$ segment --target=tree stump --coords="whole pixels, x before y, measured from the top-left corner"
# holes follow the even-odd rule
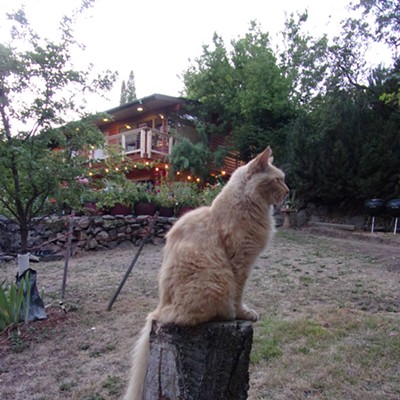
[[[192,327],[181,327],[171,324],[160,324],[153,320],[152,330],[150,334],[150,351],[149,362],[145,382],[143,400],[246,400],[249,387],[249,357],[252,343],[253,331],[251,321],[234,321],[207,323]]]

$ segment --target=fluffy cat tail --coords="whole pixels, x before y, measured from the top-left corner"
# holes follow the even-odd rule
[[[133,351],[133,360],[130,378],[128,388],[124,397],[123,400],[142,400],[143,396],[144,384],[147,369],[150,346],[150,342],[149,338],[152,326],[152,322],[155,317],[156,312],[152,312],[146,317],[146,322],[139,335]]]

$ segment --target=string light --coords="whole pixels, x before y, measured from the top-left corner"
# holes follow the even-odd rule
[[[159,169],[157,166],[155,169],[158,173]]]
[[[192,178],[190,175],[186,178],[189,180],[193,179]]]

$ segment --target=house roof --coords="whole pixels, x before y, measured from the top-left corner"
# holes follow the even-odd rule
[[[108,110],[107,109],[106,113],[112,115],[114,121],[124,120],[124,119],[137,116],[147,112],[155,112],[159,110],[161,111],[169,107],[176,105],[181,105],[185,104],[188,100],[180,97],[176,97],[159,94],[154,94],[149,96],[134,100],[130,102]],[[101,122],[97,125],[105,125],[110,122]],[[138,110],[139,106],[143,108],[143,110]]]

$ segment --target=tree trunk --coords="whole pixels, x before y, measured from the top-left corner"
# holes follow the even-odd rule
[[[208,323],[192,327],[181,327],[171,324],[161,325],[154,320],[150,337],[150,353],[143,399],[150,400],[246,400],[249,386],[249,375],[248,371],[253,332],[251,321],[235,321]]]

